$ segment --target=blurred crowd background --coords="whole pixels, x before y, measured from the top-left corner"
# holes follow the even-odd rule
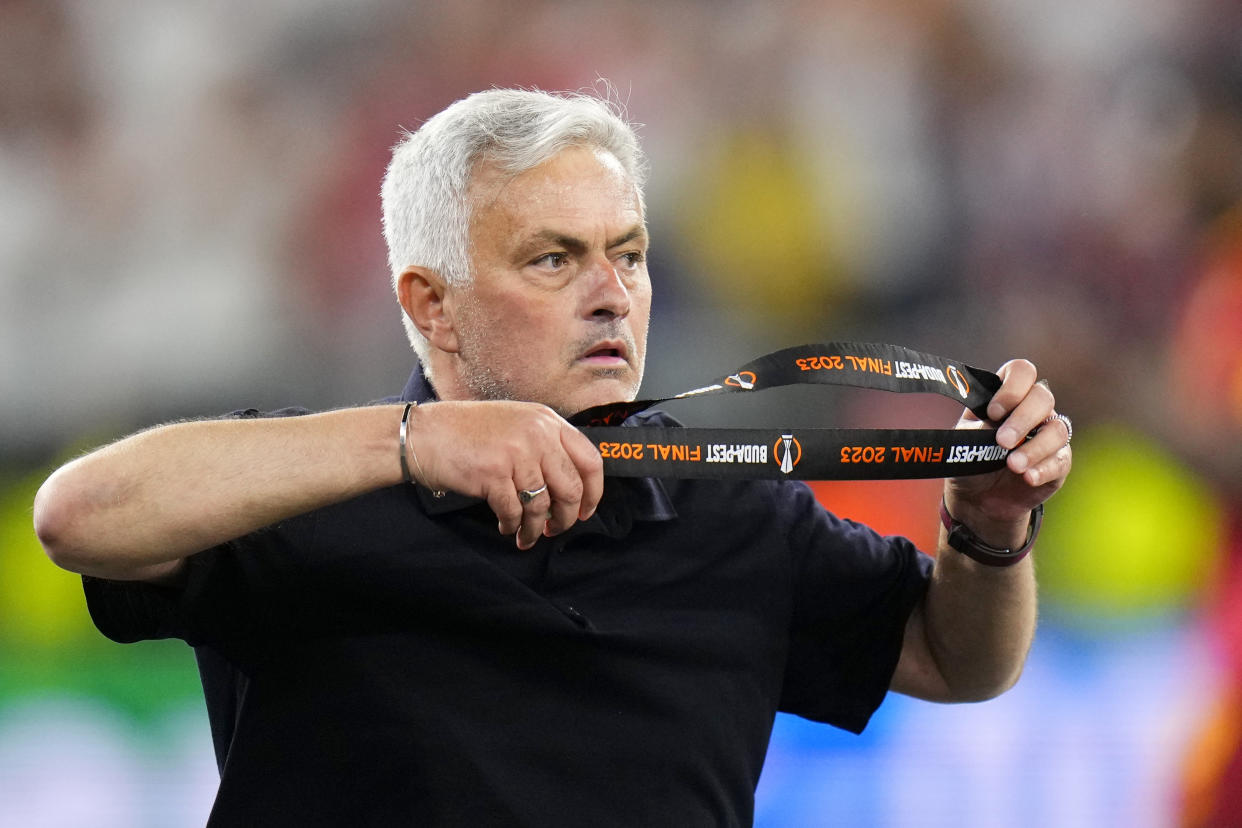
[[[186,0],[5,0],[0,3],[0,825],[153,826],[202,824],[216,777],[191,651],[177,641],[115,646],[93,631],[76,580],[44,560],[31,530],[31,497],[49,470],[82,451],[154,423],[248,407],[333,407],[399,392],[413,362],[388,285],[377,186],[397,135],[468,92],[497,85],[607,91],[641,127],[652,168],[648,197],[656,304],[645,393],[690,389],[778,346],[846,339],[894,342],[991,368],[1016,355],[1036,361],[1075,424],[1075,474],[1049,507],[1038,557],[1043,596],[1042,623],[1024,681],[1011,694],[981,706],[937,707],[892,697],[861,738],[781,716],[757,802],[759,826],[1221,826],[1242,824],[1242,22],[1237,0],[725,0],[620,0],[411,3],[394,0]],[[697,425],[946,426],[957,414],[942,401],[816,388],[745,400],[670,404],[673,414]],[[817,485],[829,508],[934,545],[936,481]]]

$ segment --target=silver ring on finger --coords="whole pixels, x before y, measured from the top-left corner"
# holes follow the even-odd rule
[[[1058,420],[1065,426],[1067,433],[1066,441],[1064,445],[1069,446],[1072,440],[1073,432],[1072,423],[1069,417],[1063,414],[1058,413],[1054,413],[1044,420],[1041,424],[1042,426]]]
[[[531,503],[535,498],[547,490],[547,485],[546,483],[535,489],[527,489],[519,490],[518,495],[520,502],[524,505]]]

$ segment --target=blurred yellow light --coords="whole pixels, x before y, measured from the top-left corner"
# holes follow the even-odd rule
[[[1035,561],[1047,612],[1066,611],[1081,620],[1108,623],[1141,620],[1186,607],[1196,599],[1220,557],[1223,532],[1222,508],[1208,485],[1174,457],[1137,432],[1119,425],[1080,430],[1075,441],[1075,466],[1065,487],[1050,503]]]
[[[856,226],[843,227],[834,217],[833,193],[817,193],[812,166],[789,139],[770,131],[744,129],[722,138],[715,147],[705,149],[679,213],[679,233],[691,251],[709,291],[739,311],[739,318],[779,318],[788,325],[822,317],[828,301],[845,288],[845,239],[860,232]]]
[[[32,507],[34,495],[46,474],[40,471],[0,487],[0,638],[35,646],[44,645],[51,647],[93,635],[93,628],[86,610],[79,577],[56,567],[45,555],[33,530]]]

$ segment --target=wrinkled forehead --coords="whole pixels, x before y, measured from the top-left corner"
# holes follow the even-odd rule
[[[641,214],[642,208],[636,183],[616,157],[606,149],[585,145],[575,145],[563,149],[535,166],[522,170],[511,170],[484,156],[474,165],[467,192],[473,209],[503,204],[518,207],[527,206],[533,198],[564,200],[585,189],[592,189],[600,195],[622,202],[633,201]]]

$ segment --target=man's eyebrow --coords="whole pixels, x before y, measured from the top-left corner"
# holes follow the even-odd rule
[[[579,254],[585,251],[588,246],[585,241],[569,235],[552,230],[543,230],[528,238],[522,246],[523,251],[544,246],[550,244],[564,249],[573,254]]]
[[[640,240],[645,241],[647,236],[646,229],[644,225],[639,224],[634,226],[628,231],[620,236],[607,242],[607,249],[611,249],[635,240]]]
[[[553,244],[575,255],[585,252],[589,246],[587,242],[579,238],[552,230],[543,230],[529,237],[521,247],[522,253],[545,244]],[[605,249],[611,249],[638,239],[646,240],[646,228],[640,224],[633,227],[619,236],[607,241]]]

